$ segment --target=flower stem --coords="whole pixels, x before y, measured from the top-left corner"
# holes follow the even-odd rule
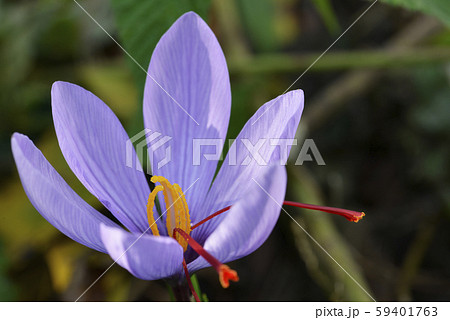
[[[445,47],[427,47],[414,49],[414,54],[411,54],[411,48],[392,48],[381,50],[358,50],[329,53],[322,58],[314,66],[314,71],[344,70],[348,69],[365,68],[369,68],[376,69],[394,67],[403,67],[413,65],[424,65],[437,63],[448,61],[450,54],[450,49]],[[231,74],[251,74],[255,75],[279,73],[297,73],[306,68],[315,60],[318,55],[317,53],[296,55],[288,54],[262,54],[250,57],[236,58],[230,60],[229,65]]]

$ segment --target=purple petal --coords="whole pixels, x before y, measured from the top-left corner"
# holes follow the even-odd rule
[[[24,189],[31,202],[38,212],[49,222],[67,236],[80,243],[91,248],[106,253],[106,249],[100,237],[100,225],[107,225],[113,228],[118,228],[118,226],[90,206],[75,193],[49,163],[28,137],[15,132],[11,141],[13,154]]]
[[[128,137],[119,120],[105,103],[90,92],[78,86],[63,82],[56,82],[52,88],[52,109],[55,127],[60,147],[67,162],[75,174],[88,190],[100,200],[103,204],[125,227],[134,232],[138,232],[148,229],[148,223],[146,217],[146,204],[150,190],[144,174],[139,163],[131,164],[127,163],[127,151],[130,159],[136,160],[134,148],[127,146]]]
[[[257,178],[251,179],[250,185],[246,193],[240,195],[240,200],[233,204],[229,212],[223,214],[223,220],[206,240],[204,248],[223,263],[238,259],[251,253],[261,246],[263,242],[267,239],[274,227],[279,216],[285,194],[287,178],[284,166],[275,165],[270,167],[266,167],[265,173]],[[202,258],[198,258],[188,265],[191,272],[209,266],[209,264]]]
[[[258,176],[267,169],[268,165],[276,164],[285,165],[291,146],[286,142],[294,138],[303,109],[303,91],[295,90],[282,95],[263,105],[246,124],[233,144],[211,188],[204,207],[208,209],[201,211],[201,217],[198,216],[194,223],[219,210],[236,202],[249,186],[253,185],[252,179]],[[223,218],[223,215],[211,220],[194,231],[193,236],[201,242],[213,231]],[[285,143],[281,147],[276,145]]]
[[[120,229],[103,226],[101,228],[101,236],[109,254],[112,259],[136,277],[145,280],[154,280],[177,275],[182,271],[183,249],[173,238],[167,237],[155,236],[144,234],[133,234]]]
[[[195,215],[209,188],[217,166],[217,160],[207,160],[202,157],[198,163],[194,157],[194,139],[218,139],[218,145],[200,148],[203,154],[220,153],[225,139],[230,116],[231,96],[229,78],[226,62],[218,41],[206,23],[196,13],[190,12],[181,16],[163,36],[154,50],[149,67],[144,96],[144,114],[145,126],[154,133],[159,133],[173,139],[158,148],[159,139],[148,139],[150,146],[149,150],[153,174],[165,176],[170,182],[179,184],[184,191],[198,179],[186,196],[191,211]],[[163,165],[170,147],[171,157],[169,163]]]

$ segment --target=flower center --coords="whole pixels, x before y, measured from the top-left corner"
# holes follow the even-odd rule
[[[166,226],[169,237],[173,237],[183,248],[186,252],[188,244],[188,241],[178,233],[174,235],[174,229],[179,229],[183,231],[188,235],[191,231],[191,224],[188,206],[183,192],[178,184],[172,184],[165,178],[161,176],[154,176],[150,179],[154,183],[158,183],[150,194],[148,199],[147,208],[147,214],[149,225],[152,231],[153,235],[158,236],[160,235],[155,219],[153,210],[157,193],[162,191],[166,209]]]
[[[221,285],[226,289],[229,285],[229,281],[238,281],[239,279],[237,272],[231,269],[226,265],[223,264],[208,252],[188,234],[192,231],[188,206],[183,192],[178,184],[172,184],[165,178],[161,176],[154,176],[150,179],[154,184],[158,183],[150,194],[147,203],[147,216],[150,228],[154,236],[160,236],[156,222],[159,218],[155,219],[153,210],[155,203],[156,195],[162,191],[166,209],[166,225],[168,236],[174,238],[183,248],[186,252],[188,243],[193,250],[208,261],[218,272]],[[196,301],[200,301],[195,291],[191,282],[190,277],[185,260],[183,258],[183,266],[188,283]]]

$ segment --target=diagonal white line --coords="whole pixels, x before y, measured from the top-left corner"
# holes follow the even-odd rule
[[[99,279],[103,277],[109,269],[117,263],[130,248],[148,232],[154,224],[164,216],[167,212],[181,197],[181,194],[171,205],[168,209],[167,207],[166,210],[156,219],[154,223],[153,223],[130,245],[128,247],[103,273],[94,281],[91,284],[74,302],[78,302],[80,298],[84,296],[99,280]],[[189,190],[199,179],[198,177],[183,193],[183,194]]]
[[[377,302],[367,291],[363,286],[336,261],[328,252],[312,235],[305,230],[305,228],[298,223],[282,206],[253,178],[251,179],[271,198],[288,216],[298,225],[315,244],[330,258],[349,276],[351,280],[355,282],[374,302]]]
[[[315,65],[333,46],[352,28],[378,1],[379,0],[374,0],[371,4],[353,23],[334,41],[320,56],[316,58],[308,68],[289,86],[281,95],[276,98],[272,104],[268,106],[264,112],[255,120],[252,122],[252,126],[272,107],[280,97],[280,96],[284,94],[296,83]]]
[[[83,6],[81,6],[77,0],[73,0],[90,19],[111,38],[111,40],[115,42],[124,53],[143,71],[147,74],[147,76],[151,78],[175,103],[175,104],[183,110],[198,126],[199,124],[186,110],[178,101],[167,92],[163,86],[140,65],[132,55],[128,53],[122,45],[109,33],[96,21]]]

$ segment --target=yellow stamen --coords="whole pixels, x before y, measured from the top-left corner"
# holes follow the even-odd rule
[[[150,228],[151,228],[153,235],[158,236],[160,235],[157,226],[153,213],[153,210],[155,198],[158,192],[163,190],[164,189],[162,186],[158,185],[159,186],[155,186],[154,190],[150,193],[148,200],[147,207],[147,216]]]
[[[176,199],[176,196],[172,186],[169,181],[165,178],[161,176],[153,176],[151,179],[152,182],[155,183],[159,182],[163,188],[163,193],[166,210],[166,213],[167,229],[171,238],[172,236],[171,228],[168,227],[171,225],[171,221],[174,221],[175,219],[176,208],[174,204],[174,199]]]
[[[179,196],[178,196],[181,201],[179,202],[180,214],[176,215],[176,223],[175,227],[184,230],[188,235],[191,230],[191,224],[188,206],[183,192],[181,188],[177,183],[172,186],[176,189],[175,190]],[[176,234],[176,238],[179,243],[186,249],[188,244],[187,240],[186,240],[178,234]],[[173,233],[173,228],[172,231]]]
[[[153,208],[156,193],[162,190],[166,209],[166,225],[169,237],[173,237],[173,230],[177,228],[181,229],[188,234],[190,233],[190,218],[187,203],[184,194],[178,184],[172,185],[167,179],[161,176],[154,176],[150,179],[154,183],[160,183],[152,192],[149,197],[149,200],[147,208],[149,221],[150,226],[154,221],[152,213],[150,219],[149,207]],[[186,251],[188,243],[185,239],[177,234],[175,238],[182,247]],[[153,235],[160,235],[155,225],[156,233],[152,229]]]

